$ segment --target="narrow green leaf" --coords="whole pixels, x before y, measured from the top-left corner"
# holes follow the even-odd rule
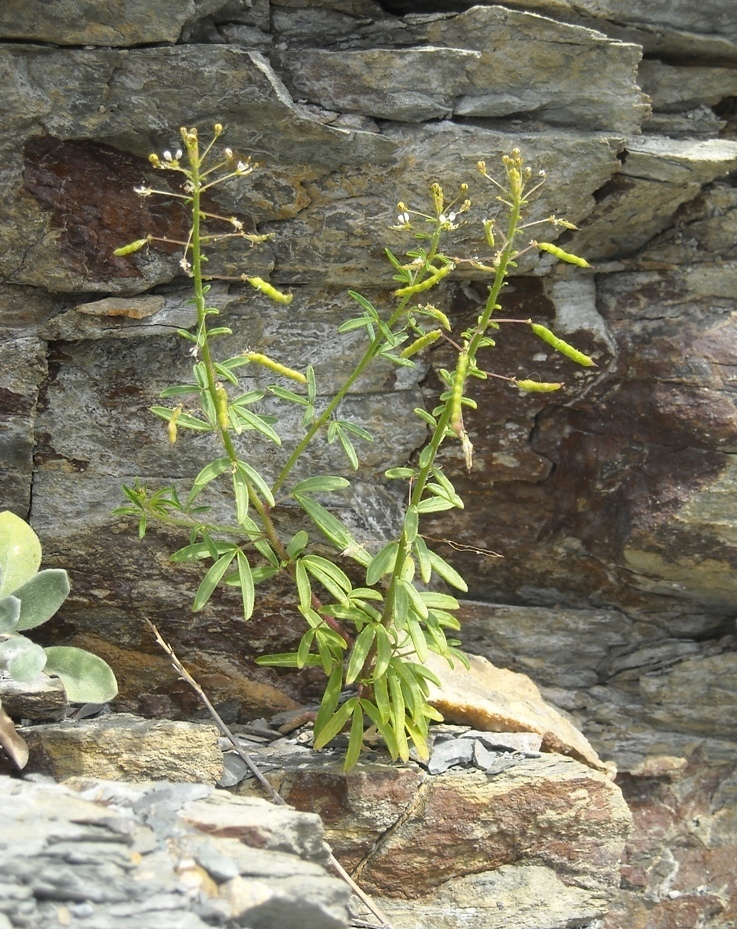
[[[349,660],[345,678],[346,684],[350,684],[356,681],[362,670],[367,657],[373,645],[376,634],[376,627],[374,624],[366,625],[357,638],[352,649]]]
[[[222,578],[236,554],[236,548],[221,556],[210,568],[200,584],[196,593],[192,609],[195,613],[203,608],[210,598],[215,588]]]
[[[404,761],[409,760],[409,748],[406,737],[405,722],[406,713],[404,697],[400,679],[392,666],[387,673],[387,677],[392,706],[391,718],[392,726],[397,745],[398,755]]]
[[[232,463],[230,458],[226,456],[214,461],[205,466],[196,477],[187,498],[186,506],[190,507],[197,497],[202,491],[206,485],[231,467]]]
[[[352,422],[342,420],[338,422],[343,429],[371,443],[374,441],[372,434],[362,427]]]
[[[299,530],[292,538],[287,546],[286,550],[289,557],[293,559],[303,552],[309,541],[309,535],[303,530]]]
[[[427,554],[429,560],[433,568],[439,576],[443,578],[445,581],[463,592],[467,592],[468,588],[467,584],[462,576],[454,568],[438,555],[434,552],[428,549]]]
[[[433,429],[437,427],[437,420],[427,411],[422,408],[415,408],[414,413],[429,426]]]
[[[257,657],[255,663],[262,666],[292,668],[307,667],[316,667],[321,665],[320,658],[316,655],[309,655],[303,665],[299,664],[298,653],[292,653],[269,654]]]
[[[339,326],[337,331],[342,334],[351,331],[361,328],[367,328],[371,326],[371,319],[365,315],[347,320]]]
[[[338,437],[345,454],[354,471],[359,469],[359,464],[357,454],[351,441],[342,429],[338,429]]]
[[[374,697],[378,711],[383,722],[388,723],[393,715],[388,693],[387,675],[385,672],[381,677],[375,676],[374,683]]]
[[[394,582],[391,588],[393,596],[393,618],[396,628],[403,631],[406,627],[406,621],[409,610],[409,599],[406,587],[402,583]]]
[[[328,475],[308,478],[298,483],[293,489],[293,493],[303,494],[308,493],[324,493],[336,491],[350,486],[350,481],[343,477]]]
[[[232,475],[234,494],[236,505],[236,516],[238,523],[242,525],[248,516],[249,500],[249,493],[248,486],[241,472],[237,469]]]
[[[372,304],[360,294],[354,291],[350,290],[348,292],[349,296],[357,302],[375,321],[379,321],[379,314]]]
[[[413,720],[406,720],[406,727],[421,761],[425,762],[429,760],[430,752],[427,740],[421,728]]]
[[[423,678],[439,687],[441,686],[441,682],[437,675],[424,665],[412,662],[405,662],[406,667],[410,669],[415,676]]]
[[[229,367],[219,363],[215,362],[214,366],[217,372],[224,378],[235,386],[238,386],[239,382],[237,376],[233,374]]]
[[[307,379],[308,399],[309,405],[314,405],[317,397],[317,388],[314,368],[310,365],[306,368],[305,372]]]
[[[457,599],[450,595],[432,591],[421,591],[419,593],[422,600],[427,607],[431,609],[448,610],[456,610],[460,608]]]
[[[242,551],[237,550],[237,563],[242,599],[244,620],[248,620],[252,616],[255,600],[254,581],[249,563]]]
[[[330,674],[320,705],[315,721],[314,726],[315,731],[319,732],[323,729],[327,721],[332,717],[338,704],[343,684],[342,672],[342,665],[337,664]]]
[[[381,715],[377,707],[368,700],[360,699],[361,707],[377,729],[384,741],[392,759],[396,760],[399,754],[395,737],[392,729]]]
[[[212,422],[206,422],[189,414],[182,412],[177,419],[177,426],[201,432],[211,432],[216,430]],[[214,410],[210,401],[210,414],[214,421]]]
[[[351,727],[349,739],[349,745],[346,754],[344,764],[344,771],[349,772],[355,765],[359,759],[363,743],[364,727],[364,716],[360,701],[358,701],[353,711]]]
[[[377,624],[375,629],[376,653],[376,658],[373,670],[373,675],[375,680],[384,676],[389,666],[392,656],[392,644],[387,630],[382,624]]]
[[[366,582],[369,587],[375,585],[382,576],[393,571],[399,551],[399,544],[395,541],[386,544],[382,548],[372,559],[367,568],[366,577]]]
[[[247,423],[252,428],[279,446],[281,445],[281,438],[266,420],[265,418],[253,413],[249,410],[239,405],[232,404],[239,417]]]
[[[184,385],[174,386],[166,388],[160,392],[159,396],[163,399],[175,396],[181,396],[190,395],[198,393],[199,389],[198,385],[194,384],[192,385]]]
[[[295,565],[295,578],[297,586],[300,604],[300,610],[304,613],[311,610],[312,602],[312,594],[310,580],[305,566],[301,558]]]
[[[343,600],[347,594],[352,591],[352,585],[350,579],[339,567],[329,560],[317,555],[307,555],[302,560],[309,571],[339,600]]]
[[[308,660],[311,646],[315,635],[315,629],[309,628],[301,638],[297,654],[297,668],[304,668]]]
[[[428,656],[428,645],[421,625],[411,614],[408,618],[407,626],[416,654],[421,662],[426,661]]]
[[[415,477],[417,473],[416,469],[405,467],[397,467],[389,469],[384,472],[384,476],[390,479],[410,479]]]
[[[417,507],[411,504],[407,509],[404,521],[404,531],[406,540],[408,544],[412,544],[416,540],[418,529],[418,514]]]
[[[402,578],[400,578],[397,583],[404,589],[411,605],[414,611],[423,619],[427,619],[429,612],[428,607],[422,597],[422,593],[415,588],[413,584]]]
[[[417,504],[417,509],[419,513],[423,513],[438,512],[454,508],[454,504],[445,498],[436,496],[434,497],[429,497],[422,500]]]
[[[308,496],[293,492],[293,497],[299,505],[307,514],[323,535],[340,550],[346,549],[357,544],[343,524],[324,507]]]
[[[272,493],[268,485],[264,479],[256,469],[245,461],[238,459],[235,466],[242,472],[250,484],[254,486],[264,500],[272,507],[276,504]]]
[[[288,389],[280,387],[276,385],[272,385],[267,389],[272,393],[281,399],[298,404],[302,406],[308,406],[309,401],[305,398]]]
[[[322,748],[332,740],[342,729],[352,715],[355,708],[358,702],[358,698],[354,696],[348,699],[334,714],[325,724],[319,732],[315,728],[315,737],[313,745],[314,749],[318,750]]]
[[[417,535],[412,545],[412,549],[416,557],[422,581],[426,584],[430,582],[432,574],[432,566],[429,557],[429,550],[422,536]]]

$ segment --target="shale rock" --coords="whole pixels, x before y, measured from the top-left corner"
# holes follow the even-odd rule
[[[263,800],[224,797],[205,785],[154,782],[134,786],[81,778],[72,787],[45,782],[14,781],[0,776],[0,864],[3,880],[0,915],[8,926],[33,925],[93,926],[97,929],[124,929],[154,924],[162,929],[198,929],[214,923],[228,927],[249,925],[272,929],[295,929],[306,924],[317,929],[340,929],[347,926],[348,887],[324,871],[327,854],[318,817],[272,807]],[[237,822],[240,831],[229,831],[231,821]]]

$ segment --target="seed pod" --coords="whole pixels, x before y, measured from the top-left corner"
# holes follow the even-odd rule
[[[230,421],[228,411],[228,397],[227,392],[221,384],[217,384],[215,388],[217,417],[219,426],[222,431],[227,431],[230,427]]]
[[[150,242],[149,237],[140,239],[114,250],[113,254],[118,257],[130,254],[140,250]]]
[[[421,351],[428,346],[436,341],[442,334],[440,329],[435,329],[418,338],[401,352],[401,357],[407,358]]]
[[[544,326],[537,324],[531,324],[532,331],[557,351],[572,360],[583,366],[595,366],[595,362],[590,357],[576,349],[568,343],[557,337],[548,329]]]
[[[539,382],[531,380],[515,380],[515,385],[523,391],[534,392],[553,392],[559,389],[563,386],[563,382]]]
[[[439,183],[433,183],[431,186],[431,192],[432,194],[434,207],[437,214],[441,214],[443,212],[444,202],[444,196],[442,188]]]
[[[395,296],[402,297],[407,296],[430,289],[441,280],[455,268],[454,262],[449,262],[448,264],[437,270],[429,277],[419,283],[407,286],[394,291]]]
[[[560,260],[585,268],[590,268],[591,266],[586,260],[577,256],[567,252],[560,248],[550,243],[546,243],[536,242],[535,244],[539,249],[549,253]]]
[[[253,352],[244,353],[248,359],[267,368],[275,373],[291,379],[301,383],[307,384],[307,377],[300,372],[285,366],[262,354]]]
[[[167,433],[170,444],[175,444],[177,437],[177,421],[182,411],[182,405],[179,405],[173,409],[171,418],[168,422],[167,427]]]
[[[279,291],[270,284],[259,277],[255,276],[244,276],[245,279],[256,289],[278,303],[287,305],[291,303],[293,299],[293,294],[286,294]]]
[[[463,423],[462,411],[463,391],[468,371],[469,363],[469,357],[466,349],[460,353],[453,380],[451,396],[451,412],[450,421],[451,427],[458,437],[462,439],[463,434],[465,434]]]

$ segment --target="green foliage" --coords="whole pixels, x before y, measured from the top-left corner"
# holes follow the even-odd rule
[[[521,221],[529,197],[539,185],[517,151],[503,159],[505,182],[498,183],[480,162],[480,173],[499,189],[506,219],[503,232],[492,219],[483,222],[484,238],[492,252],[488,259],[449,257],[440,246],[471,208],[465,183],[454,200],[447,203],[440,184],[432,184],[430,211],[415,211],[400,203],[397,229],[408,231],[413,244],[401,258],[386,250],[397,284],[394,307],[381,311],[360,293],[349,291],[358,313],[341,324],[338,333],[363,330],[367,343],[361,359],[333,398],[321,403],[313,368],[297,371],[255,351],[222,358],[213,352],[214,337],[228,335],[227,327],[209,325],[219,310],[207,306],[203,245],[238,236],[254,243],[264,238],[246,234],[238,219],[206,215],[200,202],[203,190],[251,173],[254,166],[214,147],[223,127],[219,126],[203,151],[195,129],[181,129],[184,152],[149,157],[154,167],[183,175],[192,226],[180,264],[192,278],[198,320],[193,332],[180,331],[194,358],[191,382],[166,388],[160,396],[174,405],[153,407],[152,412],[166,422],[169,442],[177,443],[180,429],[212,433],[215,457],[200,470],[183,502],[174,488],[153,491],[139,483],[123,488],[128,502],[115,512],[137,518],[141,537],[152,520],[188,530],[189,542],[171,556],[175,562],[204,562],[204,571],[192,608],[201,611],[221,584],[240,589],[245,621],[256,611],[258,585],[279,574],[289,578],[306,628],[295,653],[261,656],[259,664],[290,668],[322,667],[327,682],[315,723],[315,749],[320,749],[348,729],[347,769],[358,761],[367,723],[381,735],[393,759],[408,759],[411,744],[422,759],[428,755],[428,725],[441,716],[426,700],[434,677],[422,664],[432,650],[450,663],[465,660],[456,637],[458,600],[434,589],[440,583],[465,593],[467,586],[456,570],[429,547],[421,531],[423,515],[463,507],[463,501],[436,458],[445,440],[459,440],[469,470],[473,451],[463,417],[476,406],[468,388],[472,380],[493,377],[524,390],[552,390],[563,385],[501,377],[482,368],[481,356],[496,343],[490,336],[504,323],[521,323],[573,361],[589,366],[593,361],[530,320],[501,320],[495,315],[508,273],[523,250],[540,248],[569,263],[576,257],[533,241],[518,247],[526,225]],[[446,386],[434,411],[416,410],[430,436],[416,467],[392,468],[386,478],[407,482],[407,509],[398,537],[380,545],[359,539],[317,496],[342,491],[350,482],[342,476],[317,474],[295,483],[292,470],[319,434],[340,445],[352,470],[358,469],[361,444],[373,438],[364,428],[341,417],[342,401],[367,368],[378,359],[412,367],[415,355],[441,339],[456,348],[455,370],[441,372]],[[277,381],[268,388],[270,396],[301,411],[304,434],[271,482],[246,458],[249,443],[258,440],[281,446],[278,419],[257,410],[265,391],[240,392],[238,371],[251,363],[270,371]],[[489,295],[474,324],[455,341],[445,312],[425,300],[456,268],[462,265],[490,278]],[[214,485],[230,494],[233,515],[226,525],[213,523],[201,502]],[[286,305],[293,299],[262,279],[244,274],[242,280],[265,297]],[[305,529],[285,530],[285,511],[293,516],[295,503],[304,513]],[[225,232],[203,231],[204,224],[219,223]],[[150,236],[133,243],[136,248],[158,241]],[[141,195],[171,193],[142,188]],[[571,227],[553,217],[544,222]]]
[[[0,514],[0,666],[13,680],[23,683],[34,682],[43,672],[60,677],[70,702],[105,703],[117,694],[117,685],[112,671],[103,660],[79,648],[63,647],[43,648],[20,634],[46,622],[57,612],[70,590],[67,572],[60,569],[38,570],[41,560],[41,545],[33,529],[15,514],[5,511]]]

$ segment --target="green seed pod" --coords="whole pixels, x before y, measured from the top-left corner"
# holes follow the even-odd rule
[[[576,349],[568,343],[557,337],[548,329],[544,326],[537,324],[530,324],[534,333],[560,353],[579,364],[586,367],[595,366],[595,362],[590,357]]]
[[[447,265],[435,271],[435,273],[421,282],[394,291],[395,296],[402,297],[407,296],[430,289],[440,281],[455,268],[455,264],[450,261]]]
[[[308,383],[305,375],[300,372],[282,365],[265,355],[253,352],[246,352],[246,357],[250,360],[267,368],[275,373],[304,384]]]
[[[114,250],[113,254],[118,257],[130,254],[140,250],[149,243],[150,239],[146,238],[137,240],[124,246],[118,248]]]
[[[225,431],[229,429],[230,425],[230,421],[228,411],[228,397],[227,392],[221,384],[217,384],[215,388],[216,400],[216,408],[218,423],[221,430]]]
[[[469,357],[466,349],[460,353],[453,380],[451,399],[451,410],[450,423],[453,430],[460,439],[465,433],[463,423],[462,411],[463,401],[463,391],[468,372],[469,362]]]
[[[431,186],[431,191],[433,199],[434,208],[437,214],[442,214],[444,206],[444,196],[442,188],[439,183],[433,183]]]
[[[585,268],[590,268],[591,266],[586,260],[577,256],[567,252],[560,248],[550,243],[544,243],[536,242],[535,244],[539,249],[549,253],[560,260]]]
[[[424,334],[404,349],[401,353],[401,357],[407,358],[421,351],[428,346],[436,341],[442,334],[440,329],[436,329]]]
[[[291,303],[293,299],[293,294],[286,294],[279,291],[270,284],[259,277],[255,276],[244,276],[247,281],[256,289],[278,303],[287,305]]]
[[[559,389],[563,386],[563,382],[540,382],[529,380],[515,380],[515,385],[523,391],[534,392],[553,392]]]

